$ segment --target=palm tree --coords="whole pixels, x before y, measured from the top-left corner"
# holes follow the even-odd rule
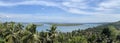
[[[26,27],[26,31],[25,29],[22,34],[23,34],[23,36],[21,40],[22,40],[22,43],[41,43],[39,34],[36,32],[36,25],[34,24],[30,24]]]
[[[16,26],[14,22],[11,22],[4,25],[8,26],[4,29],[6,30],[3,30],[2,34],[4,37],[6,43],[20,43],[18,34],[19,33],[14,31],[18,28],[15,28],[15,26]]]
[[[57,27],[54,25],[52,25],[50,30],[46,30],[48,31],[49,39],[51,39],[51,43],[53,43],[57,40],[55,40],[57,35],[57,30],[56,32]]]

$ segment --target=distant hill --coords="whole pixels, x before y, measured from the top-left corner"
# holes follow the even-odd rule
[[[85,29],[87,30],[83,30],[86,31],[97,32],[101,32],[104,28],[108,28],[110,26],[114,26],[116,28],[114,29],[120,30],[120,21],[116,22],[106,23],[102,23],[102,25],[96,27]],[[79,30],[78,29],[78,31],[79,31]]]
[[[63,23],[51,22],[32,22],[33,24],[40,25],[40,26],[45,24],[50,25],[63,26],[78,26],[84,24],[108,24],[108,22],[95,23]],[[31,22],[23,22],[23,24],[29,24]]]

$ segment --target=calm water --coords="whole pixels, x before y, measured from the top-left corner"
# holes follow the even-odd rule
[[[84,25],[74,26],[57,26],[57,31],[66,32],[70,32],[74,30],[83,29],[85,29],[95,27],[103,24],[82,24]],[[42,25],[44,26],[38,26],[37,29],[39,31],[46,31],[48,28],[49,30],[51,26],[46,24]]]

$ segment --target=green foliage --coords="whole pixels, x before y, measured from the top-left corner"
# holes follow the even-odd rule
[[[112,25],[111,24],[107,25],[101,26],[85,29],[87,30],[75,30],[71,32],[58,32],[57,30],[57,26],[55,25],[53,25],[50,27],[51,28],[45,31],[41,31],[41,32],[36,31],[36,25],[34,24],[29,24],[26,26],[24,26],[20,23],[10,22],[6,22],[4,23],[0,23],[0,43],[120,43],[120,29],[119,31],[118,27],[114,26],[116,24]]]
[[[2,38],[0,38],[0,43],[5,43],[4,39]]]
[[[68,40],[69,42],[70,43],[87,43],[87,39],[83,36],[75,36]]]
[[[34,24],[29,24],[28,26],[27,24],[26,30],[32,32],[30,33],[35,33],[36,31],[36,25]]]

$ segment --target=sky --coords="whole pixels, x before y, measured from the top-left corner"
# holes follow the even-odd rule
[[[120,0],[0,0],[0,21],[8,21],[23,22],[57,22],[64,23],[62,22],[67,23],[88,23],[93,22],[91,23],[96,22],[112,22],[119,21],[120,19]]]

